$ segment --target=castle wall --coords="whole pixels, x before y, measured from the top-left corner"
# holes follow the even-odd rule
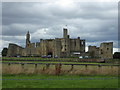
[[[70,46],[70,52],[79,52],[84,53],[85,51],[85,41],[84,40],[80,40],[80,38],[76,39],[70,39],[70,44],[71,48]]]
[[[47,45],[47,55],[49,55],[53,56],[54,50],[54,40],[52,39],[48,39],[47,41],[46,39]]]
[[[85,51],[85,40],[80,40],[80,49],[81,53],[84,53]]]
[[[89,46],[88,48],[88,52],[86,54],[85,51],[85,40],[81,39],[80,38],[80,37],[73,39],[71,39],[66,28],[64,28],[63,31],[63,38],[48,39],[42,40],[44,39],[40,39],[40,42],[32,43],[30,43],[30,36],[29,31],[26,35],[26,48],[23,48],[15,44],[9,44],[8,51],[8,55],[6,56],[18,56],[16,55],[25,56],[46,56],[51,55],[53,57],[68,57],[76,55],[78,58],[79,55],[80,56],[84,56],[88,55],[95,58],[97,57],[97,58],[101,57],[99,58],[112,58],[113,56],[112,51],[113,53],[113,42],[105,43],[101,43],[100,47],[93,46]],[[80,54],[75,55],[77,54],[74,53],[78,53]]]
[[[65,28],[63,28],[63,38],[69,38],[67,29]]]
[[[9,57],[21,56],[22,54],[22,50],[25,48],[22,48],[22,47],[15,44],[10,43],[8,49],[7,57],[8,55],[8,57],[11,56]]]
[[[62,45],[61,40],[56,38],[54,41],[54,51],[53,54],[54,52],[54,57],[62,57]]]
[[[41,54],[42,56],[46,56],[47,54],[47,42],[44,40],[42,40],[40,41],[41,45],[40,43],[41,50]]]
[[[95,58],[99,58],[99,54],[100,56],[99,51],[99,47],[93,46],[88,46],[88,52],[90,57]]]
[[[113,42],[109,42],[107,43],[101,43],[100,48],[100,57],[103,58],[113,58]]]
[[[53,57],[54,49],[54,40],[52,39],[42,40],[42,38],[40,43],[41,51],[41,55],[43,56],[52,55]]]

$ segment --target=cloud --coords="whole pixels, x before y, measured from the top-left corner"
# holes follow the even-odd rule
[[[54,38],[58,38],[63,36],[62,32],[63,26],[64,28],[66,24],[69,30],[69,34],[71,38],[77,38],[78,36],[83,39],[86,39],[86,42],[92,45],[98,45],[104,41],[111,41],[115,42],[114,47],[117,47],[117,44],[116,44],[118,36],[118,30],[117,17],[118,13],[117,9],[118,5],[117,2],[69,2],[63,3],[62,1],[58,1],[56,2],[36,2],[38,3],[32,2],[33,3],[27,2],[3,2],[2,7],[2,24],[3,28],[2,29],[3,41],[8,41],[16,43],[15,42],[23,46],[25,45],[25,35],[28,30],[30,31],[31,37],[31,42],[38,42],[41,38],[43,39]],[[5,44],[3,45],[5,46],[9,43]],[[93,43],[96,42],[96,44]]]

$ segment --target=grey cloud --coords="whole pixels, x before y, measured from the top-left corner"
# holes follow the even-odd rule
[[[18,3],[3,3],[2,10],[2,15],[3,33],[3,40],[8,41],[17,42],[22,44],[23,46],[25,39],[23,40],[24,39],[19,40],[18,38],[12,39],[14,35],[15,36],[20,36],[25,37],[26,32],[29,30],[31,34],[32,39],[31,37],[32,42],[40,41],[38,40],[42,38],[44,39],[47,38],[57,38],[62,37],[62,29],[65,25],[69,25],[68,26],[70,37],[75,38],[79,36],[83,39],[86,39],[86,42],[97,42],[108,41],[112,41],[116,42],[117,40],[118,35],[117,33],[118,31],[117,26],[117,3],[100,3],[96,2],[92,3],[87,3],[89,2],[84,3],[78,2],[68,6],[62,7],[61,5],[54,3],[24,3],[26,2],[22,3],[16,2]],[[45,28],[47,28],[46,33],[43,33]],[[7,37],[5,38],[4,36],[9,36],[9,38]],[[39,34],[36,33],[38,32]]]

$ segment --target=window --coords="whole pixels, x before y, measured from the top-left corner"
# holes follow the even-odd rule
[[[103,54],[102,49],[101,50],[101,54]]]
[[[103,54],[103,52],[100,53]]]
[[[82,40],[81,45],[84,45],[84,42]]]
[[[76,40],[74,43],[75,47],[76,45]]]

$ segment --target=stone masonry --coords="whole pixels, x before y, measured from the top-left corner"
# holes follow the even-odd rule
[[[105,43],[101,43],[100,47],[93,46],[89,46],[88,48],[88,52],[86,54],[85,49],[85,40],[80,38],[81,37],[73,38],[75,39],[71,38],[70,39],[70,35],[68,35],[68,30],[67,28],[63,28],[63,38],[47,39],[40,39],[40,42],[32,43],[31,43],[30,39],[30,35],[29,31],[27,32],[26,37],[26,44],[25,48],[22,47],[15,44],[11,44],[10,42],[8,49],[8,54],[6,55],[10,57],[13,56],[11,57],[20,56],[37,56],[41,57],[46,56],[57,57],[61,58],[64,57],[71,57],[75,56],[75,53],[79,53],[78,56],[85,55],[83,56],[87,55],[92,58],[112,58],[113,46],[113,42]]]

